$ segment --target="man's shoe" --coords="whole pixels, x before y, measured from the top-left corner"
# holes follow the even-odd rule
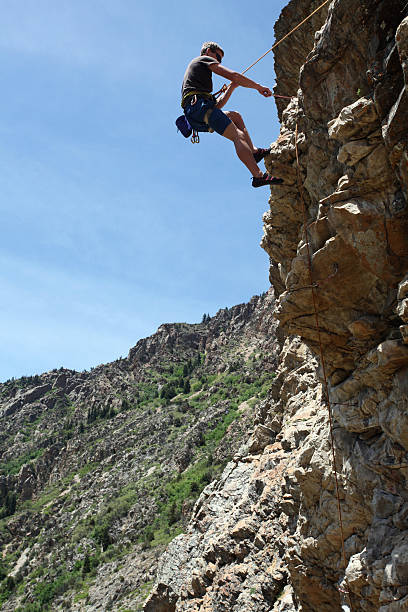
[[[255,158],[256,163],[258,163],[268,155],[271,151],[271,149],[269,148],[257,148],[255,152],[253,154],[254,160]]]
[[[259,187],[267,185],[282,184],[284,182],[282,178],[279,178],[271,176],[266,173],[264,173],[262,177],[252,177],[252,186],[256,188],[257,187]]]

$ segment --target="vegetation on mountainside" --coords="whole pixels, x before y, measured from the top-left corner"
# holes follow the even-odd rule
[[[41,378],[38,374],[33,376],[23,376],[18,379],[12,378],[8,380],[1,384],[0,398],[8,397],[16,391],[16,390],[41,384]]]
[[[274,376],[265,371],[261,352],[238,354],[234,346],[230,344],[223,349],[224,366],[217,371],[205,353],[191,350],[170,355],[146,363],[134,377],[124,360],[99,368],[88,375],[65,372],[68,377],[79,377],[71,387],[86,391],[68,393],[53,384],[60,371],[22,381],[12,381],[0,386],[0,394],[9,402],[31,391],[34,386],[47,384],[50,390],[38,399],[17,412],[19,419],[12,429],[13,419],[0,436],[4,459],[1,470],[7,484],[0,489],[0,539],[4,546],[4,561],[0,573],[0,603],[18,595],[21,612],[55,610],[63,601],[86,600],[100,568],[109,562],[119,564],[131,551],[161,548],[182,531],[195,502],[204,488],[219,475],[251,421],[251,408],[265,397]],[[23,466],[30,485],[27,493],[12,488]],[[21,533],[17,547],[11,533]],[[22,569],[9,576],[19,561]],[[18,532],[27,523],[34,526],[29,530]],[[30,563],[21,562],[25,554]]]

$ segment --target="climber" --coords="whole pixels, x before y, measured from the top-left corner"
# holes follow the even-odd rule
[[[221,108],[226,104],[234,90],[239,86],[255,89],[266,98],[272,96],[270,89],[255,82],[241,74],[228,68],[220,66],[225,52],[216,42],[206,42],[202,45],[201,54],[190,62],[185,73],[182,88],[182,106],[186,117],[193,130],[201,132],[211,132],[215,131],[233,142],[238,156],[252,174],[252,187],[275,184],[281,184],[283,180],[262,172],[257,165],[271,150],[263,148],[255,148],[240,114],[234,111],[223,112]],[[213,85],[212,80],[212,72],[231,81],[217,101],[212,94]]]

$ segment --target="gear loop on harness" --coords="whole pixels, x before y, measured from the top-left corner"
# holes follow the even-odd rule
[[[324,6],[332,0],[323,0],[325,1],[302,21],[278,41],[273,46],[242,72],[244,74],[274,49],[289,36],[299,28]],[[223,93],[227,90],[227,86],[225,83],[218,92],[211,94],[206,92],[192,91],[185,95],[180,103],[184,110],[184,105],[189,96],[195,96],[195,101],[197,100],[196,95],[198,94],[215,100]],[[191,140],[192,143],[199,143],[200,139],[197,131],[193,129]],[[291,100],[296,96],[285,96],[276,94],[272,94],[272,97]],[[204,119],[208,126],[208,117]],[[209,128],[209,132],[214,131]],[[192,101],[191,104],[196,103]]]

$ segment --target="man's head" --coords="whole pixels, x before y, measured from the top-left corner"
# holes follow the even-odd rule
[[[208,55],[221,62],[224,55],[224,52],[222,48],[217,43],[213,42],[204,42],[201,49],[201,55]]]

